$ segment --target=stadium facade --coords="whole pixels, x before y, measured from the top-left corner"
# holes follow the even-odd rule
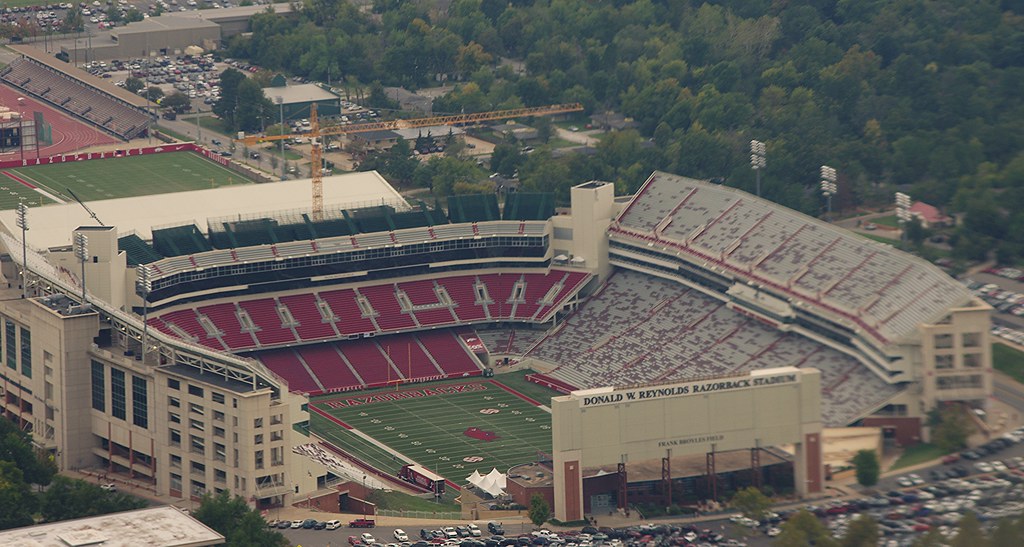
[[[133,198],[129,227],[119,225],[115,207],[105,228],[84,224],[63,235],[42,231],[25,249],[10,215],[2,215],[4,298],[0,301],[3,413],[32,432],[36,444],[51,451],[61,469],[93,469],[147,483],[157,493],[185,498],[229,488],[262,508],[288,502],[316,489],[337,471],[291,450],[309,439],[294,425],[306,423],[309,394],[481,374],[488,364],[459,332],[494,327],[524,326],[536,335],[528,347],[492,349],[490,358],[510,356],[540,371],[533,380],[565,391],[685,382],[787,366],[821,369],[821,421],[832,428],[869,422],[908,442],[924,438],[923,417],[936,403],[957,400],[983,408],[992,390],[988,307],[930,263],[739,191],[664,173],[655,173],[632,198],[615,198],[612,183],[592,182],[573,187],[571,210],[556,214],[550,195],[512,194],[500,211],[494,195],[451,198],[447,213],[403,200],[377,176],[374,199],[331,193],[366,174],[328,177],[324,192],[335,205],[316,218],[307,211],[255,214],[295,196],[285,182],[278,200],[266,191],[277,184],[250,187],[262,198],[238,206],[245,213],[225,218],[217,189],[188,194],[188,223],[144,229],[137,217],[147,207],[159,212],[164,197]],[[386,340],[401,340],[409,350],[407,363],[385,351]],[[75,233],[88,239],[84,262],[69,244]],[[46,207],[29,211],[29,219],[48,215]]]

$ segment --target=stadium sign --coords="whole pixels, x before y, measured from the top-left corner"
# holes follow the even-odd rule
[[[751,376],[673,384],[655,387],[634,388],[625,390],[587,390],[574,392],[582,407],[589,407],[627,403],[635,401],[646,401],[715,392],[720,392],[771,386],[798,382],[798,376],[795,372],[763,376]]]

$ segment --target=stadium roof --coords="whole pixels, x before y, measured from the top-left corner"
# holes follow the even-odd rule
[[[227,186],[213,189],[94,201],[86,203],[105,224],[116,226],[121,235],[135,230],[143,240],[152,240],[152,228],[196,222],[205,233],[208,218],[232,216],[245,217],[255,214],[291,210],[308,210],[311,203],[311,179],[282,182]],[[71,246],[71,232],[79,226],[89,226],[97,224],[79,204],[72,202],[33,208],[29,211],[28,244],[36,250]],[[374,171],[323,177],[324,205],[367,206],[385,202],[390,205],[405,203],[401,195]],[[0,211],[0,222],[12,233],[16,232],[14,210]]]
[[[263,88],[264,95],[276,104],[276,97],[282,97],[284,104],[306,103],[317,101],[339,101],[338,95],[315,84],[299,84],[276,87],[267,87]]]
[[[972,298],[964,286],[927,261],[736,189],[656,171],[619,215],[611,230],[614,236],[667,247],[691,260],[726,275],[754,282],[797,303],[816,308],[885,344],[915,333],[919,324],[938,321],[950,308],[968,304]]]
[[[97,545],[108,547],[132,547],[142,545],[169,547],[198,547],[224,544],[223,536],[180,510],[171,506],[157,507],[0,531],[0,544],[25,547],[59,547]]]

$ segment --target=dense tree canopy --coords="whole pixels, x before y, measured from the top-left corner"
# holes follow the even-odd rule
[[[455,91],[435,101],[435,112],[466,112],[581,100],[589,113],[617,110],[636,121],[638,133],[615,146],[624,154],[599,154],[580,172],[571,159],[537,155],[534,171],[554,178],[534,183],[567,196],[566,187],[593,177],[615,182],[622,191],[633,191],[651,169],[663,169],[695,177],[724,179],[727,184],[753,189],[746,149],[751,138],[768,143],[768,166],[763,172],[763,195],[785,205],[816,214],[824,205],[816,191],[818,167],[824,163],[838,168],[840,191],[833,201],[834,208],[889,204],[897,187],[922,200],[967,215],[954,244],[960,257],[975,258],[996,244],[1006,259],[1024,255],[1024,230],[1008,229],[1024,225],[1024,134],[1016,130],[1024,113],[1024,96],[1017,91],[1024,80],[1024,9],[1019,2],[984,0],[967,4],[953,0],[789,0],[684,0],[619,2],[571,0],[533,1],[453,0],[443,12],[434,3],[378,0],[369,14],[342,0],[307,0],[307,8],[291,19],[267,13],[253,19],[252,35],[233,38],[229,53],[272,69],[323,80],[423,87],[442,81],[456,82]]]
[[[208,493],[203,496],[200,507],[196,510],[193,517],[225,536],[227,547],[283,547],[289,543],[284,536],[275,530],[267,529],[266,523],[257,511],[251,509],[241,497],[232,495],[226,490],[216,495]]]

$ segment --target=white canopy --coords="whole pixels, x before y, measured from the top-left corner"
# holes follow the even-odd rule
[[[486,475],[481,475],[476,469],[466,480],[475,487],[493,497],[503,494],[506,486],[506,476],[494,468],[491,472]]]

